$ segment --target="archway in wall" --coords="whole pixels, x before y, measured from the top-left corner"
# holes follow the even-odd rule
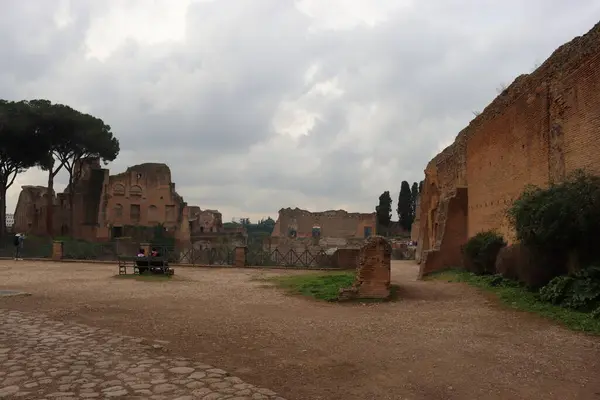
[[[426,196],[423,196],[429,200],[422,206],[427,207],[426,221],[421,225],[425,227],[425,231],[421,233],[422,240],[421,249],[424,251],[431,249],[435,245],[435,241],[437,229],[436,225],[437,221],[437,210],[439,198],[439,190],[435,182],[432,182],[423,189],[426,190]]]

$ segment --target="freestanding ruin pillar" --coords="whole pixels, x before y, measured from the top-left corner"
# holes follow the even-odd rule
[[[368,239],[361,249],[359,254],[356,278],[355,282],[351,288],[340,289],[339,300],[346,300],[360,298],[366,298],[387,299],[390,295],[391,261],[391,246],[387,240],[380,236],[375,236]]]
[[[245,267],[246,263],[246,259],[247,247],[243,247],[239,246],[241,247],[236,247],[234,251],[234,266],[238,268],[242,268]]]
[[[56,261],[60,261],[63,257],[64,245],[62,241],[53,241],[52,250],[52,260]]]

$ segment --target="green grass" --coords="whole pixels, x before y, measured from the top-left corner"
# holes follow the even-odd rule
[[[266,279],[276,285],[274,286],[284,289],[289,293],[311,297],[320,300],[333,302],[337,300],[340,289],[350,287],[354,283],[355,277],[355,272],[335,272],[337,273],[293,275],[268,278]],[[357,299],[357,301],[364,302],[381,302],[381,299]],[[391,298],[394,299],[398,288],[393,285]]]
[[[478,276],[466,271],[458,270],[448,270],[441,272],[432,274],[425,278],[428,280],[441,280],[449,282],[461,282],[495,294],[502,302],[511,308],[536,314],[549,319],[560,323],[572,330],[585,332],[596,335],[600,335],[600,318],[594,318],[591,314],[573,310],[541,301],[537,293],[526,289],[517,283],[507,280],[497,276]]]
[[[124,275],[117,275],[113,276],[117,279],[143,281],[156,282],[160,282],[169,281],[174,279],[174,275],[152,274],[128,274]]]

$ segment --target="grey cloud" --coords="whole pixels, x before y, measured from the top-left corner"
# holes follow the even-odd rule
[[[390,190],[395,199],[401,180],[420,181],[424,166],[441,145],[449,142],[465,124],[496,95],[496,88],[543,61],[556,47],[591,28],[600,13],[598,1],[581,0],[576,7],[559,0],[508,1],[504,2],[455,0],[420,2],[391,14],[386,24],[333,31],[308,31],[313,21],[295,8],[293,0],[252,0],[193,2],[187,10],[185,40],[142,45],[130,38],[105,60],[86,59],[85,37],[91,23],[121,3],[117,2],[72,1],[74,22],[60,30],[52,21],[58,2],[0,0],[5,11],[0,17],[0,92],[8,98],[45,97],[81,108],[106,120],[121,140],[122,155],[110,168],[117,172],[129,165],[146,161],[169,163],[179,191],[189,203],[224,210],[226,220],[234,213],[273,215],[280,207],[293,206],[329,209],[345,203],[355,210],[371,211],[381,191]],[[293,139],[280,136],[272,122],[290,117],[278,114],[283,103],[320,115],[309,135]],[[314,84],[335,78],[342,95],[330,97],[310,92]],[[305,73],[313,64],[318,66],[311,83],[305,84]],[[24,25],[26,34],[14,35]]]

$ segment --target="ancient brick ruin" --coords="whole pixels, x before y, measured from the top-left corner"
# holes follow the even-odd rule
[[[34,235],[46,235],[47,195],[53,196],[53,235],[66,235],[91,241],[102,241],[124,236],[131,236],[129,229],[140,227],[154,227],[160,224],[179,241],[188,243],[193,233],[214,233],[222,230],[222,216],[217,210],[202,210],[198,207],[188,207],[181,196],[176,192],[169,167],[160,163],[146,163],[130,167],[123,173],[110,175],[108,169],[101,168],[99,159],[84,159],[79,166],[82,172],[80,180],[75,188],[73,227],[68,226],[69,208],[66,193],[47,193],[47,188],[38,186],[23,186],[15,212],[15,230]]]
[[[564,179],[566,175],[577,169],[584,169],[591,173],[600,174],[600,61],[600,23],[591,30],[557,49],[542,65],[529,75],[521,75],[459,133],[454,143],[431,160],[424,171],[426,177],[420,198],[418,254],[421,264],[421,275],[444,268],[462,265],[461,248],[468,238],[483,230],[498,230],[510,242],[514,242],[514,235],[506,217],[506,210],[529,183],[541,186]]]
[[[349,288],[340,289],[339,300],[347,300],[364,298],[387,299],[390,295],[391,261],[391,246],[387,240],[380,236],[375,236],[368,239],[365,244],[361,247],[358,259],[358,263],[355,283]]]
[[[287,208],[279,210],[278,215],[274,229],[272,233],[272,237],[283,238],[314,238],[363,239],[376,234],[376,213],[350,213],[343,210],[333,210],[321,212],[311,212],[297,208],[293,209]]]

